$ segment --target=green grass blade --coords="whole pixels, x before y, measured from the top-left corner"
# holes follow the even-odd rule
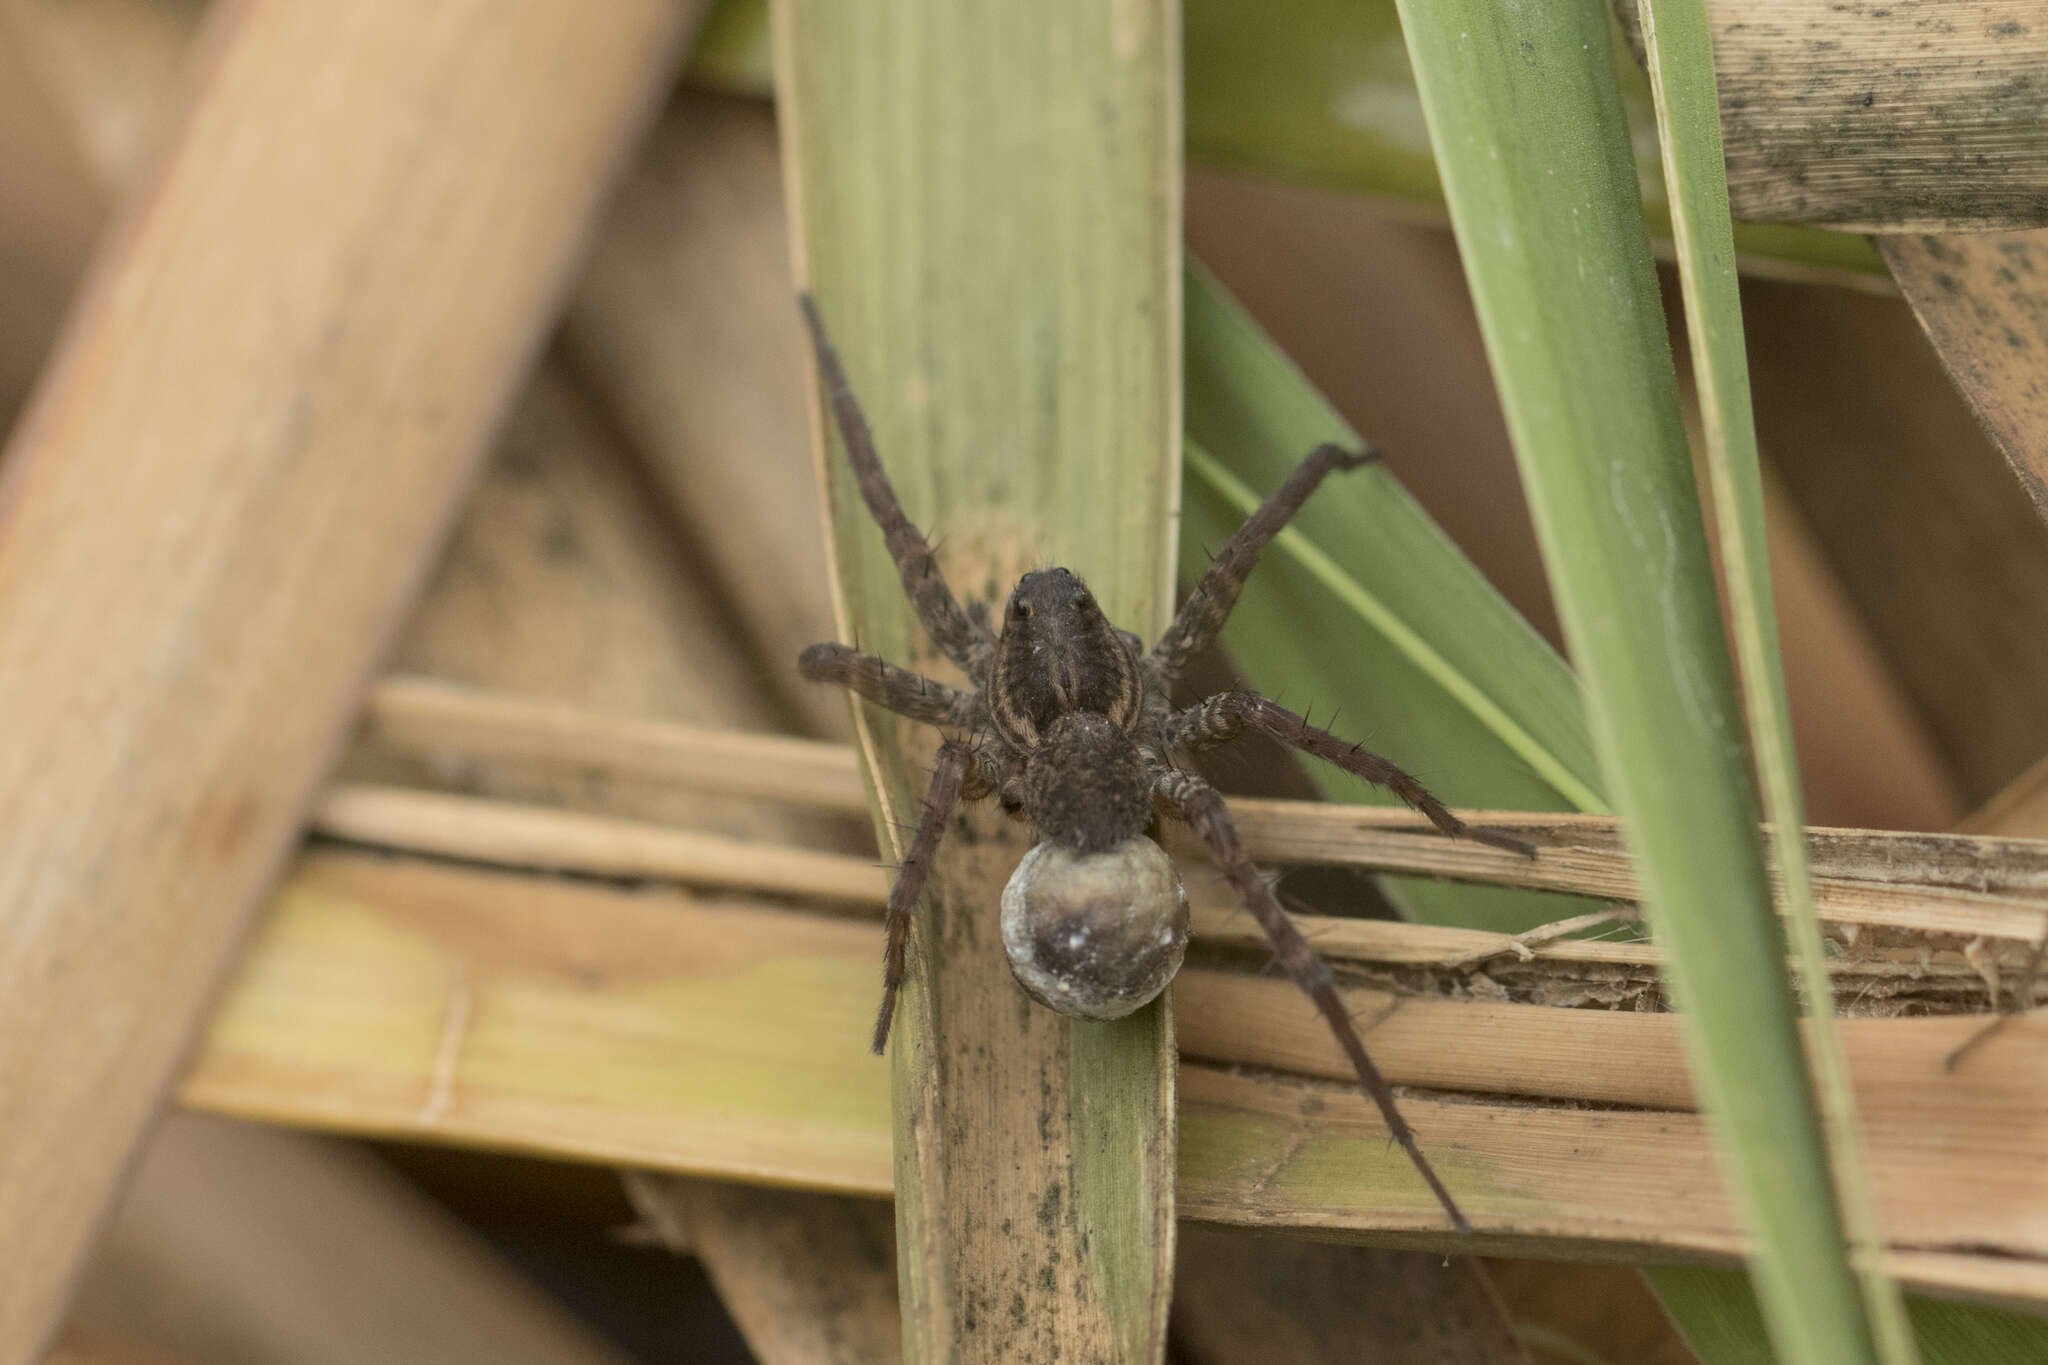
[[[1646,1275],[1696,1355],[1708,1365],[1777,1365],[1778,1360],[1746,1277],[1741,1272],[1693,1266],[1647,1268]],[[2048,1358],[2048,1318],[1915,1296],[1906,1298],[1906,1308],[1924,1365],[2034,1365]]]
[[[1734,692],[1678,409],[1677,394],[1602,6],[1590,2],[1503,6],[1484,0],[1402,0],[1402,17],[1444,186],[1486,343],[1611,797],[1624,818],[1655,936],[1669,948],[1688,1051],[1731,1187],[1753,1230],[1752,1268],[1785,1356],[1803,1362],[1865,1362],[1875,1357],[1839,1232],[1822,1133],[1808,1082],[1765,871]]]
[[[1297,0],[1280,11],[1223,0],[1190,0],[1187,13],[1188,144],[1192,162],[1265,174],[1436,210],[1443,197],[1394,0]],[[1746,262],[1877,281],[1883,278],[1882,261],[1861,236],[1780,224],[1743,224],[1737,228],[1737,246]],[[1616,69],[1631,127],[1642,131],[1636,165],[1653,233],[1665,234],[1668,223],[1653,140],[1646,135],[1654,123],[1653,102],[1639,70],[1623,53]]]
[[[1000,600],[1021,570],[1050,560],[1076,569],[1120,625],[1156,635],[1170,610],[1180,423],[1178,16],[1173,0],[962,7],[945,0],[792,0],[775,8],[779,99],[799,262],[837,339],[907,513],[934,535],[948,580],[964,599]],[[892,1046],[899,1257],[908,1361],[1160,1360],[1173,1255],[1174,1092],[1170,1018],[1163,1001],[1113,1025],[1075,1022],[1030,1004],[1011,980],[994,929],[999,892],[1025,842],[1001,815],[983,806],[944,844],[916,929]],[[887,555],[834,448],[827,464],[841,614],[849,639],[898,662],[930,664]],[[932,743],[874,712],[860,718],[886,846],[900,847],[921,802],[920,772]]]
[[[1456,666],[1424,635],[1423,625],[1403,618],[1384,589],[1369,585],[1345,570],[1336,558],[1295,529],[1281,532],[1280,553],[1293,559],[1327,592],[1410,663],[1532,770],[1565,805],[1557,808],[1590,811],[1605,809],[1586,778],[1581,777],[1509,713],[1516,698],[1497,698]],[[1262,499],[1190,438],[1186,458],[1206,491],[1213,494],[1242,519],[1256,510]],[[1370,523],[1378,532],[1386,523],[1377,518]],[[1477,633],[1460,632],[1459,638],[1475,638]],[[1523,803],[1519,809],[1544,808]]]
[[[1441,211],[1442,197],[1393,0],[1297,0],[1283,7],[1247,5],[1238,0],[1193,0],[1186,6],[1187,139],[1193,162],[1273,176],[1408,205],[1433,216]],[[1765,270],[1884,287],[1884,264],[1864,236],[1778,223],[1737,226],[1737,243],[1745,264]],[[770,83],[764,0],[719,0],[701,29],[685,74],[692,82],[722,91],[766,93]],[[1653,121],[1649,92],[1631,62],[1618,72],[1633,125],[1646,133]],[[1661,186],[1650,138],[1638,138],[1640,178],[1650,196],[1653,228],[1663,231]]]
[[[1483,577],[1397,482],[1394,463],[1331,479],[1263,557],[1224,636],[1254,685],[1294,704],[1328,710],[1340,730],[1401,763],[1453,804],[1512,809],[1605,810],[1575,679],[1560,659]],[[1358,445],[1360,438],[1204,270],[1190,269],[1187,284],[1187,476],[1183,503],[1182,575],[1196,577],[1209,554],[1318,441]],[[1550,895],[1393,879],[1396,897],[1417,920],[1517,932],[1579,912],[1580,902]],[[1391,796],[1321,765],[1310,763],[1311,776],[1337,799],[1386,804]]]
[[[739,94],[770,94],[773,84],[770,25],[766,0],[726,0],[712,6],[695,35],[685,68],[687,81],[699,87]]]
[[[1810,1057],[1832,1158],[1837,1197],[1862,1279],[1864,1304],[1879,1354],[1890,1365],[1907,1365],[1915,1359],[1912,1334],[1897,1287],[1882,1268],[1883,1241],[1857,1129],[1855,1099],[1835,1023],[1826,959],[1812,898],[1803,828],[1804,808],[1794,751],[1765,540],[1763,487],[1751,404],[1726,186],[1708,14],[1702,0],[1642,0],[1640,12],[1648,70],[1655,98],[1673,233],[1704,430],[1705,462],[1715,503],[1729,613],[1761,791],[1783,889],[1786,928],[1808,1007]]]

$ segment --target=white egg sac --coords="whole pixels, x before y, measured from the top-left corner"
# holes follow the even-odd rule
[[[1186,895],[1169,856],[1151,839],[1138,835],[1103,853],[1081,854],[1049,842],[1036,845],[1023,858],[1003,891],[1000,930],[1013,975],[1031,997],[1062,1014],[1100,1020],[1124,1017],[1155,998],[1172,979],[1183,959],[1190,927]]]

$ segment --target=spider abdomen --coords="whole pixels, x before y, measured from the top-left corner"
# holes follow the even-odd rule
[[[1032,998],[1060,1013],[1097,1020],[1121,1018],[1148,1003],[1166,987],[1181,965],[1188,937],[1189,915],[1185,894],[1170,858],[1159,845],[1140,833],[1106,851],[1083,853],[1047,840],[1028,851],[1002,893],[1000,930],[1013,976]]]
[[[1104,852],[1143,832],[1153,821],[1150,777],[1136,743],[1103,714],[1080,710],[1054,719],[1040,744],[1027,755],[1024,777],[1025,813],[1041,836],[1079,853]]]

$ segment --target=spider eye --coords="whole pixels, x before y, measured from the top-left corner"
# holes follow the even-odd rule
[[[1013,615],[1018,619],[1028,619],[1032,614],[1030,605],[1023,601],[1017,601],[1012,607]]]
[[[1085,609],[1093,604],[1089,593],[1083,592],[1075,595],[1070,601],[1070,606],[1076,609]]]

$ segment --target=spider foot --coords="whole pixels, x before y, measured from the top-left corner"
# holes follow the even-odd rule
[[[1501,832],[1468,826],[1465,832],[1473,841],[1522,856],[1532,861],[1536,858],[1538,849],[1534,844]]]
[[[1384,451],[1369,443],[1354,451],[1334,443],[1326,443],[1319,447],[1312,458],[1327,460],[1335,470],[1346,471],[1384,460]]]

